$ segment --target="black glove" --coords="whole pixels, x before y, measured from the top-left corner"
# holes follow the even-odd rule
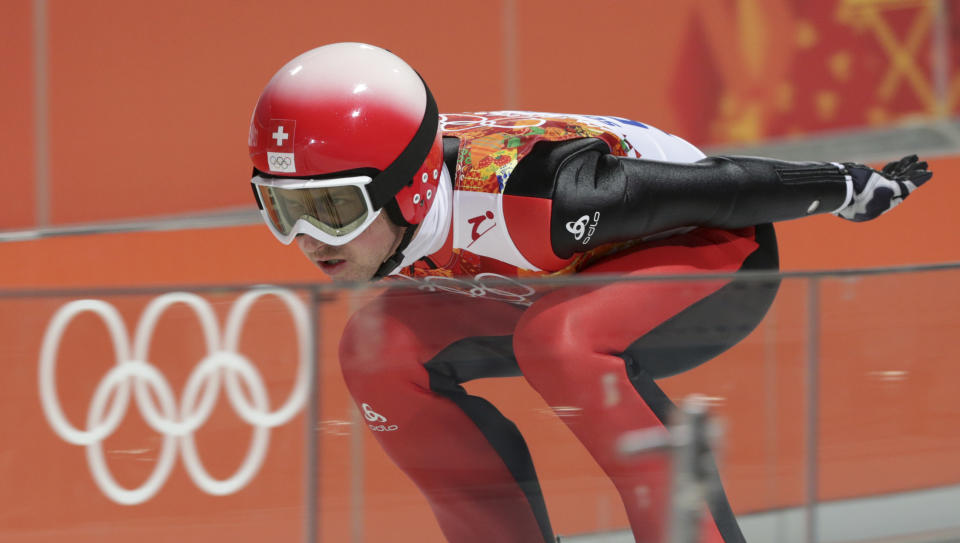
[[[867,221],[875,218],[899,205],[907,196],[932,177],[932,172],[928,171],[926,162],[918,162],[917,155],[910,155],[898,161],[889,163],[879,172],[861,164],[843,163],[853,182],[853,196],[849,204],[835,213],[842,218],[857,222]]]

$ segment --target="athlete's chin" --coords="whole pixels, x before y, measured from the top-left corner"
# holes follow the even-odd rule
[[[372,279],[374,271],[367,270],[364,266],[360,266],[347,261],[343,261],[337,264],[317,263],[323,273],[335,281],[347,282],[354,281],[366,281]]]

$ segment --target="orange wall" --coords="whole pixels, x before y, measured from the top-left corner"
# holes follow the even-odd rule
[[[4,15],[0,19],[0,63],[4,68],[4,82],[0,89],[0,115],[5,120],[0,125],[0,158],[4,164],[5,174],[0,202],[0,229],[29,227],[36,224],[34,192],[34,91],[32,63],[33,43],[31,1],[18,0],[4,4]]]
[[[223,0],[147,3],[101,0],[78,2],[51,0],[47,4],[49,101],[49,194],[38,201],[54,224],[161,215],[248,205],[246,139],[248,118],[259,92],[278,67],[298,53],[324,43],[347,40],[366,41],[388,47],[409,61],[430,83],[443,111],[481,110],[505,107],[619,115],[645,121],[697,143],[742,142],[827,129],[883,124],[960,108],[960,76],[951,78],[951,93],[945,105],[933,93],[928,51],[931,43],[933,0],[875,4],[845,0],[736,0],[655,2],[523,0],[498,0],[481,4],[430,0],[396,3],[367,0],[348,2],[308,2],[281,0],[269,4]],[[34,65],[32,0],[11,0],[5,3],[1,55],[7,76],[0,90],[0,142],[8,181],[0,207],[0,229],[36,225],[34,173]],[[959,50],[960,34],[952,33],[952,45]],[[911,60],[909,71],[893,60]]]
[[[960,347],[952,328],[959,317],[960,273],[954,272],[823,280],[821,304],[821,499],[831,499],[960,483],[960,471],[953,460],[960,451],[955,430],[960,421],[950,384],[960,377],[951,357]],[[0,528],[23,534],[79,534],[80,540],[104,540],[97,523],[118,523],[120,540],[149,527],[158,541],[192,529],[191,536],[228,522],[235,540],[258,539],[262,527],[281,525],[293,535],[302,514],[302,416],[278,430],[263,470],[245,491],[214,499],[199,492],[178,467],[158,497],[144,505],[126,509],[104,499],[91,481],[80,449],[54,437],[40,412],[35,383],[40,336],[55,309],[68,299],[40,297],[0,301],[0,412],[20,414],[0,421],[0,442],[22,444],[5,448],[0,464],[9,488],[30,487],[30,493],[0,494]],[[695,391],[718,399],[714,412],[729,423],[722,453],[723,476],[736,511],[745,512],[796,505],[804,500],[806,281],[786,281],[768,318],[748,339],[712,363],[662,383],[675,399]],[[280,246],[262,225],[221,229],[79,236],[0,244],[0,285],[8,289],[299,282],[319,281],[319,275],[295,248]],[[353,409],[337,369],[336,340],[352,305],[336,298],[320,312],[321,371],[320,451],[321,531],[326,540],[346,540],[352,532],[350,473],[361,463],[365,469],[363,523],[367,541],[431,541],[439,537],[436,526],[419,494],[365,433],[365,456],[357,459],[344,426]],[[786,269],[825,269],[958,260],[952,205],[960,198],[960,188],[950,180],[960,175],[960,157],[933,160],[934,179],[900,208],[873,223],[855,224],[827,216],[780,224],[781,255]],[[572,533],[622,527],[625,521],[614,490],[568,431],[521,379],[473,382],[469,390],[487,397],[513,419],[528,438],[559,533]],[[112,360],[100,325],[90,319],[71,328],[59,375],[72,419],[79,424],[94,387]],[[183,311],[160,336],[178,338],[155,346],[156,360],[180,388],[202,352],[193,318]],[[200,436],[206,451],[225,451],[207,453],[223,477],[235,466],[250,429],[221,405],[222,412]],[[156,436],[135,418],[112,442],[151,452],[157,448]],[[150,453],[143,461],[116,455],[109,460],[129,486],[147,477]],[[262,364],[275,403],[289,391],[289,364],[271,368]],[[42,505],[63,494],[83,497],[85,505],[50,519]],[[149,296],[121,297],[116,302],[131,329]],[[267,353],[290,341],[252,334],[251,352]],[[279,328],[276,337],[289,336],[285,315],[258,321]],[[233,295],[209,295],[222,318]],[[41,466],[60,466],[43,479],[33,476]],[[158,519],[177,518],[158,528]]]
[[[888,27],[899,44],[923,18],[925,2],[850,19],[841,0],[598,2],[503,0],[478,5],[427,0],[394,4],[365,0],[347,3],[276,1],[266,10],[261,3],[232,1],[137,3],[104,0],[81,2],[49,1],[51,197],[46,204],[52,225],[250,206],[245,139],[250,110],[263,84],[284,60],[317,44],[343,40],[367,41],[389,47],[424,73],[445,112],[508,107],[617,114],[642,119],[699,143],[749,141],[776,135],[888,122],[933,112],[923,88],[929,68],[917,50],[918,73],[898,74],[878,36]],[[960,445],[949,431],[960,423],[949,384],[955,381],[957,278],[956,272],[855,280],[823,282],[821,498],[828,499],[960,482],[955,462]],[[0,540],[12,530],[32,540],[105,540],[108,525],[117,539],[170,540],[207,533],[240,541],[296,535],[302,514],[302,415],[276,432],[265,467],[248,489],[233,497],[211,498],[194,489],[179,466],[164,491],[145,507],[121,508],[103,498],[90,480],[81,449],[56,439],[41,416],[35,387],[37,350],[45,323],[64,299],[0,300],[0,412],[19,414],[0,420],[0,479],[18,492],[0,492]],[[722,466],[729,493],[738,513],[797,504],[803,499],[805,282],[786,282],[770,317],[745,342],[709,365],[663,383],[675,398],[696,390],[722,399],[716,412],[730,422]],[[79,236],[0,244],[0,291],[39,288],[309,282],[322,280],[295,248],[280,246],[262,225],[233,228]],[[339,422],[350,420],[352,407],[338,374],[335,344],[350,304],[339,299],[321,313],[321,532],[325,541],[346,541],[351,532],[349,475],[358,461],[366,467],[364,525],[367,541],[429,541],[437,538],[436,524],[416,491],[364,433],[366,457],[357,461]],[[934,179],[900,209],[876,222],[858,225],[823,216],[778,225],[783,268],[807,270],[959,261],[955,202],[960,201],[960,157],[933,159]],[[472,383],[471,389],[489,397],[528,434],[558,531],[568,533],[624,526],[624,519],[613,490],[572,437],[521,380]],[[0,52],[8,82],[0,88],[0,150],[7,176],[0,205],[0,229],[35,226],[32,1],[10,0],[0,25]],[[73,383],[69,416],[82,422],[84,405],[110,361],[99,327],[90,320],[69,333],[77,352],[61,360],[61,383]],[[219,474],[227,475],[250,429],[222,411],[201,437]],[[183,340],[175,326],[165,332],[179,339],[157,346],[157,356],[180,388],[201,351],[196,338]],[[149,458],[117,456],[110,460],[128,484],[144,479]],[[155,450],[157,438],[138,421],[116,438],[133,449]],[[117,301],[131,328],[148,297],[140,296]],[[271,378],[271,398],[284,396],[290,369],[282,364]],[[960,87],[954,79],[949,107],[957,112]],[[929,44],[929,29],[919,24],[919,47]],[[253,341],[254,352],[269,351],[274,342]],[[904,380],[888,379],[889,371],[906,371]],[[889,95],[877,90],[891,78]]]

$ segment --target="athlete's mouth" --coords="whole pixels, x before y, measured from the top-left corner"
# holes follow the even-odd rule
[[[342,259],[328,259],[326,260],[317,260],[316,263],[323,271],[328,272],[333,271],[343,265],[346,261]]]

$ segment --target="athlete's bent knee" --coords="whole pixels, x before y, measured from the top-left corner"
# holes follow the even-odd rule
[[[419,361],[420,343],[417,338],[407,326],[393,318],[375,310],[361,310],[350,319],[340,340],[339,351],[341,370],[346,383],[355,398],[360,390],[383,389],[391,389],[414,382],[418,383],[425,379],[426,373]]]
[[[574,363],[588,352],[588,347],[582,343],[586,340],[585,334],[571,333],[576,327],[577,317],[554,306],[540,310],[534,305],[520,321],[514,333],[514,350],[520,370],[528,380],[536,380],[541,373],[553,375],[566,373],[566,365]]]

